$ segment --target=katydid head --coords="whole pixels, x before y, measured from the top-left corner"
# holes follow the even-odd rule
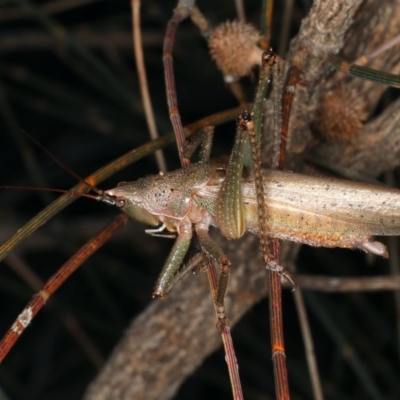
[[[198,163],[178,170],[162,174],[144,177],[132,182],[122,182],[115,188],[104,192],[104,196],[114,200],[116,205],[123,209],[124,212],[136,219],[149,225],[155,226],[160,223],[164,223],[166,218],[170,221],[179,221],[187,217],[193,203],[193,196],[196,191],[206,185],[213,175],[215,169],[211,164],[205,163]]]
[[[103,195],[105,199],[113,199],[113,204],[122,209],[126,213],[134,219],[147,225],[154,226],[160,225],[158,217],[147,210],[145,206],[137,180],[136,182],[121,182],[116,188],[105,191]]]
[[[211,172],[209,166],[196,166],[194,163],[192,166],[163,174],[144,177],[132,182],[122,182],[116,188],[103,192],[107,196],[113,197],[123,210],[134,218],[150,225],[158,225],[160,222],[160,218],[165,217],[174,220],[181,220],[188,214],[192,201],[193,193],[196,189],[195,185],[200,186],[204,186],[209,179]],[[205,168],[208,173],[203,173]]]

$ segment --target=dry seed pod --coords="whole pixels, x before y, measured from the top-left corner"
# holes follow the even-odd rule
[[[363,126],[363,121],[367,118],[367,114],[365,110],[365,103],[355,91],[348,87],[344,86],[340,86],[329,91],[321,97],[321,103],[317,118],[315,122],[315,126],[321,138],[326,141],[347,141],[359,136]]]
[[[260,34],[252,25],[237,21],[227,21],[217,26],[211,33],[208,39],[208,43],[211,56],[216,63],[218,68],[222,71],[227,82],[231,82],[239,78],[250,74],[252,67],[256,65],[260,65],[261,61],[262,50],[257,46],[257,42],[262,38]]]

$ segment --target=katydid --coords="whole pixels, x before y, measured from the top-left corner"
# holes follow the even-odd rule
[[[167,231],[177,233],[177,239],[156,284],[153,295],[162,297],[171,289],[171,285],[187,251],[192,235],[192,224],[199,237],[203,250],[218,262],[226,263],[223,253],[207,234],[209,226],[219,227],[229,239],[239,238],[247,230],[257,234],[258,228],[254,180],[250,173],[245,173],[227,184],[242,187],[240,192],[229,191],[228,197],[232,200],[231,213],[236,215],[235,221],[225,219],[217,209],[224,206],[221,202],[221,189],[224,185],[227,166],[216,164],[205,158],[196,163],[181,169],[161,175],[145,177],[133,182],[123,183],[115,188],[104,192],[108,202],[112,199],[121,209],[135,219],[152,226],[162,225]],[[267,219],[270,236],[315,246],[356,248],[385,257],[388,256],[386,248],[382,243],[370,240],[373,235],[400,235],[400,194],[399,190],[332,178],[309,176],[288,172],[263,170],[263,179],[267,196]],[[234,152],[235,156],[241,153],[243,144],[238,135],[236,139]],[[236,201],[236,197],[242,197],[241,201]]]
[[[165,174],[142,178],[135,182],[121,184],[114,189],[105,191],[103,201],[112,202],[133,218],[152,226],[161,226],[156,231],[166,230],[177,234],[177,239],[166,261],[154,288],[153,295],[163,297],[171,290],[192,238],[193,225],[203,251],[220,265],[221,269],[217,299],[223,317],[223,301],[228,281],[230,261],[208,234],[209,226],[218,227],[227,239],[238,239],[247,230],[259,235],[258,196],[250,161],[247,157],[248,134],[247,123],[255,126],[256,148],[260,142],[262,119],[262,104],[266,88],[270,81],[275,58],[272,52],[265,52],[262,57],[262,65],[259,85],[251,112],[243,112],[238,117],[236,138],[228,165],[220,165],[210,161],[213,129],[204,131],[204,139],[199,162]],[[373,235],[400,235],[400,191],[337,179],[307,176],[284,171],[264,170],[261,175],[266,197],[264,201],[265,222],[269,237],[283,239],[315,246],[356,248],[385,257],[389,256],[383,243],[370,240]],[[277,271],[282,272],[283,268],[276,264]],[[243,172],[245,166],[250,170]],[[266,264],[271,260],[264,259]]]

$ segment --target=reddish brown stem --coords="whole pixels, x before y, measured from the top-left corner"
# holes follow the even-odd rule
[[[185,136],[179,111],[177,98],[173,65],[172,51],[178,25],[184,19],[189,15],[189,10],[183,7],[178,7],[174,10],[174,14],[168,23],[164,39],[163,52],[163,57],[165,80],[167,101],[170,115],[170,119],[175,133],[181,165],[186,166],[190,164],[190,161],[185,157],[183,153],[185,145]]]
[[[277,271],[269,270],[269,281],[271,340],[273,365],[276,391],[277,399],[290,399],[286,362],[285,348],[283,330],[282,303],[281,282],[282,274]],[[282,121],[280,135],[279,157],[277,169],[284,170],[286,157],[286,149],[289,127],[289,120],[294,97],[295,89],[299,79],[299,71],[297,65],[291,65],[289,69],[283,90],[282,103]],[[279,240],[273,239],[270,243],[270,252],[273,260],[280,264],[280,244]],[[275,105],[278,113],[281,110],[279,105]]]
[[[240,379],[239,372],[238,364],[235,353],[232,338],[230,332],[230,328],[227,324],[223,324],[220,328],[221,336],[223,343],[225,352],[225,356],[229,372],[233,396],[234,400],[243,400],[243,396]],[[218,291],[218,279],[216,269],[213,262],[210,260],[208,264],[207,272],[211,291],[213,295],[214,301],[214,306],[216,314],[218,315],[218,308],[216,300],[216,295]]]
[[[286,362],[285,348],[283,330],[282,304],[281,281],[281,274],[276,271],[269,270],[269,298],[270,322],[272,357],[274,373],[276,393],[277,400],[286,400],[290,398]],[[280,260],[280,244],[278,240],[273,240],[270,244],[270,252],[274,260]]]
[[[49,279],[40,291],[35,295],[15,321],[0,343],[0,363],[2,362],[21,335],[25,330],[32,320],[45,304],[50,297],[77,269],[85,261],[100,247],[118,230],[130,219],[127,215],[121,214],[114,222],[101,231],[88,242],[72,257]]]

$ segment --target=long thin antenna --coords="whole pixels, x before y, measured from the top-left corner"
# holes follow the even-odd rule
[[[23,133],[38,147],[45,153],[55,162],[72,176],[89,187],[93,191],[101,196],[103,195],[103,192],[88,182],[69,167],[59,159],[47,149],[35,138],[30,134],[24,130],[23,129]],[[30,190],[34,190],[33,188]]]
[[[105,195],[103,191],[97,190],[98,195],[93,195],[86,193],[80,193],[68,190],[42,187],[20,186],[0,185],[0,189],[17,190],[22,190],[41,191],[48,192],[63,193],[63,194],[67,193],[79,197],[83,197],[92,199],[98,201],[104,202],[111,205],[115,205],[115,199],[109,196]]]

